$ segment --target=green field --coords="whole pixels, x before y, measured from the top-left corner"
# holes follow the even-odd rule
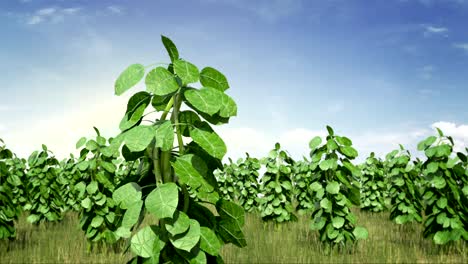
[[[359,241],[353,252],[335,252],[328,256],[323,252],[316,233],[311,232],[308,226],[308,219],[304,217],[300,218],[298,223],[288,223],[276,228],[274,224],[264,225],[258,216],[251,214],[247,215],[244,230],[248,244],[246,248],[239,248],[229,245],[222,249],[222,255],[227,263],[468,263],[468,246],[466,242],[460,242],[456,245],[448,246],[437,246],[430,240],[421,238],[421,224],[409,224],[402,226],[395,224],[388,220],[388,213],[381,213],[375,214],[356,211],[359,223],[369,229],[369,238],[365,241]],[[69,213],[61,223],[47,223],[36,227],[26,222],[26,217],[21,217],[18,223],[17,239],[11,242],[1,241],[0,252],[0,263],[124,263],[132,258],[130,253],[122,254],[125,245],[120,245],[116,248],[108,247],[94,249],[88,253],[86,240],[78,225],[78,218],[76,214]]]

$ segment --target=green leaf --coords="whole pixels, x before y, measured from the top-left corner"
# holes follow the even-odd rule
[[[141,125],[131,129],[126,132],[124,142],[125,140],[125,144],[129,149],[129,150],[133,152],[137,152],[145,150],[151,142],[155,136],[155,131],[154,127],[150,126],[141,126]]]
[[[212,203],[216,203],[218,201],[219,197],[218,193],[214,190],[214,186],[209,183],[206,179],[207,171],[207,167],[203,160],[197,156],[191,154],[187,154],[177,158],[172,164],[176,174],[179,178],[180,182],[188,185],[196,194],[200,199],[205,200]]]
[[[145,80],[146,86],[146,90],[159,96],[164,96],[176,92],[179,88],[179,84],[178,84],[174,75],[163,67],[157,67],[148,73]]]
[[[220,216],[226,218],[230,218],[236,221],[241,228],[243,226],[245,222],[245,218],[244,209],[236,203],[228,201],[221,199],[216,203],[217,210]]]
[[[229,86],[228,82],[226,78],[222,73],[215,69],[210,67],[205,67],[200,73],[200,82],[203,86],[215,88],[216,89],[223,92],[229,88]]]
[[[176,46],[171,39],[162,35],[161,34],[161,38],[162,42],[168,53],[172,62],[173,62],[178,59],[179,59],[179,54]]]
[[[367,229],[363,227],[357,226],[353,231],[353,233],[356,239],[359,240],[364,240],[368,238],[368,233]]]
[[[342,146],[339,148],[342,153],[349,158],[351,158],[352,159],[357,157],[358,156],[358,152],[353,147],[347,146]]]
[[[91,182],[86,188],[87,193],[91,195],[95,193],[98,189],[98,185],[96,181],[91,181]]]
[[[333,129],[329,126],[327,124],[326,128],[330,136],[333,136],[334,134],[334,133]]]
[[[207,227],[201,227],[200,230],[201,235],[200,240],[200,249],[213,256],[218,256],[221,249],[222,245],[218,238],[214,232],[214,231]]]
[[[170,240],[173,246],[176,248],[189,252],[197,245],[200,240],[201,233],[199,224],[196,220],[192,219],[190,219],[190,226],[188,232],[182,234],[174,237],[171,237]]]
[[[227,148],[224,142],[221,137],[217,135],[214,131],[210,130],[205,127],[201,128],[195,128],[190,131],[190,135],[194,141],[208,153],[212,156],[221,160],[227,152]]]
[[[141,200],[129,205],[128,208],[125,213],[122,222],[122,227],[130,228],[134,226],[138,221],[141,211],[143,204],[143,202],[144,201]]]
[[[92,219],[91,226],[95,228],[98,228],[103,223],[104,219],[102,216],[96,215],[98,216],[96,216]]]
[[[173,236],[186,232],[190,226],[190,219],[184,212],[180,211],[176,211],[174,214],[174,217],[167,221],[165,226],[167,231]]]
[[[441,197],[436,203],[439,208],[443,209],[447,206],[448,202],[447,198],[445,197]]]
[[[183,136],[188,137],[190,136],[190,132],[193,128],[195,124],[196,123],[201,121],[200,117],[194,112],[192,111],[187,110],[179,113],[179,127],[181,132]]]
[[[341,228],[344,224],[345,223],[345,219],[342,217],[336,216],[338,217],[333,217],[332,219],[332,223],[333,227],[337,229]]]
[[[419,151],[423,151],[425,150],[434,143],[437,139],[435,136],[431,136],[427,138],[419,143],[418,142],[417,148]]]
[[[132,127],[138,123],[142,117],[146,108],[150,104],[151,100],[151,95],[144,91],[142,91],[135,94],[129,99],[126,112],[119,125],[119,129],[122,131],[126,130]]]
[[[85,145],[86,141],[87,141],[86,137],[83,137],[79,139],[76,144],[76,149],[78,149]]]
[[[332,207],[332,202],[326,198],[325,198],[321,200],[320,203],[321,208],[325,209],[326,211],[330,211]]]
[[[136,85],[144,76],[145,72],[145,69],[143,65],[139,64],[132,64],[126,69],[122,72],[118,78],[115,83],[115,94],[119,96],[129,89]]]
[[[227,118],[232,117],[237,115],[237,106],[234,100],[226,94],[222,93],[221,96],[221,104],[219,114],[222,117]]]
[[[165,218],[172,218],[177,207],[179,199],[179,193],[177,185],[171,182],[160,185],[150,193],[147,197],[145,201],[145,206],[149,212],[155,216],[160,219]]]
[[[310,139],[309,146],[312,151],[316,149],[322,142],[322,138],[318,136],[314,137],[311,141]]]
[[[159,239],[157,235],[151,227],[152,226],[147,226],[139,230],[137,234],[132,237],[131,242],[131,249],[133,253],[141,257],[145,258],[149,258],[160,252],[161,248],[158,246],[154,246],[159,244]]]
[[[222,105],[222,101],[223,93],[213,88],[207,87],[203,87],[199,90],[195,89],[187,89],[184,93],[186,100],[197,110],[201,112],[209,115],[213,115],[217,113],[221,109]]]
[[[81,201],[81,206],[86,209],[92,208],[91,207],[92,201],[88,198],[90,197],[86,197],[85,199]]]
[[[437,231],[434,236],[433,239],[435,243],[440,245],[445,244],[450,241],[450,231]]]
[[[156,140],[156,147],[158,147],[162,149],[162,151],[169,151],[172,149],[174,140],[174,132],[171,121],[166,120],[168,121],[163,121],[163,123],[159,124],[156,128],[155,136]]]
[[[181,79],[182,80],[184,85],[198,82],[200,75],[198,68],[194,65],[186,61],[182,60],[178,59],[180,60],[175,60],[173,63],[174,71]]]
[[[142,196],[141,189],[136,183],[132,182],[130,182],[120,187],[113,192],[112,197],[115,203],[118,205],[120,204],[120,208],[124,209],[128,209],[131,205],[139,201],[141,201]]]
[[[336,168],[337,164],[337,160],[333,158],[329,159],[327,159],[322,161],[319,165],[320,169],[325,171],[331,169]]]
[[[335,181],[331,181],[333,182],[329,182],[326,187],[326,191],[331,194],[338,194],[340,190],[340,184],[337,182]]]

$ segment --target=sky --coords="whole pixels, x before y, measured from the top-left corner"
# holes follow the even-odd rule
[[[253,156],[264,157],[277,141],[296,159],[309,155],[308,143],[314,136],[326,134],[326,125],[332,126],[337,134],[349,137],[360,154],[356,162],[362,161],[372,151],[381,157],[402,144],[416,156],[422,156],[415,148],[418,142],[435,133],[435,126],[455,138],[456,150],[462,150],[468,143],[468,0],[175,0],[171,1],[143,0],[2,0],[0,4],[0,136],[12,150],[24,158],[45,143],[60,159],[76,152],[75,143],[81,136],[94,137],[93,126],[97,126],[105,137],[117,136],[118,125],[125,112],[127,100],[134,92],[145,89],[143,82],[122,96],[114,96],[114,83],[119,74],[132,63],[150,64],[170,61],[160,39],[162,34],[171,38],[177,46],[182,57],[201,68],[211,66],[225,73],[231,87],[227,92],[238,104],[238,114],[228,124],[215,128],[227,144],[229,157],[236,159],[248,152]]]

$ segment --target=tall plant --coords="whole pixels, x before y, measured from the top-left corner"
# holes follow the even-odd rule
[[[14,178],[18,176],[12,175],[12,171],[11,166],[8,165],[8,161],[13,159],[14,155],[5,145],[2,139],[0,139],[0,239],[13,238],[16,236],[15,221],[18,217],[21,212],[21,208],[19,204],[15,203],[15,196],[14,189],[18,187]]]
[[[142,170],[139,177],[117,189],[113,195],[114,201],[122,208],[128,209],[125,214],[130,216],[145,215],[145,210],[158,220],[149,225],[139,228],[142,218],[132,217],[125,229],[138,228],[138,232],[131,237],[130,248],[136,256],[131,263],[146,261],[151,263],[164,262],[195,262],[202,263],[222,260],[220,251],[223,244],[230,243],[243,247],[246,243],[241,229],[244,224],[244,210],[239,206],[220,197],[216,180],[213,174],[214,169],[222,168],[221,160],[226,152],[226,145],[211,126],[226,123],[237,113],[237,107],[233,99],[225,93],[229,86],[226,77],[219,71],[211,67],[205,67],[201,71],[193,64],[180,58],[178,50],[173,42],[169,38],[162,36],[162,41],[172,62],[165,67],[159,66],[151,70],[145,75],[145,67],[140,64],[132,64],[119,76],[115,84],[115,95],[120,95],[137,84],[145,77],[146,90],[134,94],[129,100],[125,115],[120,124],[121,133],[112,142],[108,149],[112,152],[120,152],[120,146],[124,145],[122,152],[127,159],[141,159],[143,169],[146,165],[148,170]],[[143,123],[144,112],[150,106],[161,115],[155,120],[149,120],[149,124]],[[202,87],[196,88],[191,85],[201,82]],[[188,187],[194,196],[189,194]],[[174,141],[178,143],[174,149]]]
[[[44,145],[42,145],[42,151],[34,151],[28,159],[27,184],[27,190],[28,200],[24,208],[24,209],[30,213],[27,219],[28,222],[36,224],[43,222],[51,222],[60,221],[63,217],[63,213],[66,207],[66,205],[61,193],[63,187],[58,180],[59,165],[59,161],[54,157],[52,152]]]
[[[343,247],[350,243],[354,243],[358,239],[366,239],[368,234],[365,228],[356,226],[357,221],[355,216],[351,211],[351,206],[360,204],[360,184],[354,179],[360,177],[360,170],[352,164],[351,160],[357,157],[358,153],[352,146],[352,141],[346,137],[335,135],[333,129],[327,125],[328,134],[325,144],[322,145],[322,137],[314,137],[309,144],[311,151],[311,161],[316,167],[314,173],[318,174],[318,179],[311,184],[310,188],[318,200],[312,214],[312,220],[311,229],[319,231],[320,236],[320,240],[326,244],[328,249],[338,245]]]
[[[297,220],[293,203],[294,195],[293,196],[292,175],[292,166],[294,162],[292,158],[283,150],[281,150],[280,144],[276,143],[274,149],[270,151],[269,156],[263,160],[266,167],[266,171],[260,181],[260,191],[263,196],[259,200],[259,209],[261,216],[264,221],[272,221],[279,223]]]
[[[416,184],[419,180],[419,175],[418,164],[411,161],[411,155],[401,144],[399,150],[395,150],[387,154],[385,164],[387,173],[391,183],[390,193],[391,203],[390,220],[394,221],[398,224],[403,224],[415,221],[422,222],[422,213],[423,209],[422,196],[420,189]]]
[[[360,166],[362,171],[361,182],[361,209],[369,211],[378,212],[382,211],[387,210],[388,185],[388,181],[386,175],[382,159],[376,158],[374,153],[372,152],[368,158],[366,159],[365,163]]]
[[[425,152],[427,159],[422,166],[423,174],[425,175],[428,182],[424,195],[427,204],[425,211],[426,217],[424,221],[424,230],[423,235],[430,238],[437,244],[445,244],[463,238],[468,241],[468,198],[463,192],[463,182],[467,176],[461,158],[466,160],[466,156],[460,155],[457,156],[453,151],[454,142],[450,136],[445,136],[441,130],[437,129],[439,137],[431,136],[418,144],[418,150]]]

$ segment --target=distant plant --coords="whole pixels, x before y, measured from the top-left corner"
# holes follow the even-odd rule
[[[418,144],[418,150],[425,152],[427,159],[422,166],[422,171],[428,182],[424,195],[426,203],[424,226],[425,228],[423,233],[424,237],[429,237],[437,244],[445,244],[453,241],[457,241],[462,238],[468,241],[468,196],[463,192],[464,184],[468,175],[466,167],[462,162],[466,162],[466,156],[462,154],[455,155],[453,151],[454,142],[450,136],[445,136],[441,130],[437,129],[439,137],[431,136]]]
[[[387,210],[387,203],[388,191],[389,189],[387,176],[385,172],[385,168],[382,160],[376,158],[374,153],[372,152],[365,162],[360,167],[362,171],[362,175],[360,179],[361,183],[361,209],[367,211],[378,212],[382,211]]]
[[[81,176],[74,185],[73,189],[77,199],[80,203],[80,227],[85,233],[87,239],[91,242],[103,242],[111,244],[116,243],[120,237],[129,237],[131,233],[120,233],[118,229],[120,226],[133,221],[134,219],[129,220],[128,217],[122,217],[125,211],[117,206],[112,198],[114,190],[116,189],[119,179],[116,175],[117,167],[113,162],[118,156],[112,155],[105,151],[107,146],[107,140],[102,136],[97,128],[94,128],[96,133],[96,139],[91,139],[81,138],[76,145],[77,149],[81,148],[79,157],[76,164],[76,173]],[[137,213],[134,217],[138,219],[139,215]],[[75,167],[71,169],[75,172]]]
[[[360,205],[360,184],[354,179],[360,177],[360,170],[350,162],[357,157],[358,153],[352,146],[352,141],[346,137],[335,135],[333,129],[327,125],[328,134],[325,144],[322,145],[322,137],[314,137],[309,144],[311,151],[310,155],[312,164],[315,168],[314,173],[319,177],[309,186],[313,194],[318,200],[311,216],[312,220],[311,229],[319,231],[321,241],[327,245],[327,251],[336,246],[343,247],[360,239],[366,239],[368,235],[367,230],[363,227],[356,226],[357,221],[355,216],[351,211],[352,205]]]
[[[48,150],[47,146],[42,145],[42,151],[35,151],[28,157],[28,167],[26,184],[28,200],[23,210],[29,211],[29,215],[26,220],[31,223],[38,224],[42,222],[53,222],[62,220],[66,205],[62,196],[61,191],[63,187],[58,180],[59,165],[59,161],[54,157],[52,152]]]
[[[234,201],[243,207],[246,212],[251,212],[257,208],[258,204],[259,183],[258,182],[259,176],[260,162],[258,159],[250,157],[250,156],[247,152],[245,160],[240,157],[235,164],[229,157],[230,164],[225,165],[223,171],[216,171],[215,174],[219,185],[219,189],[224,198],[228,200]]]
[[[386,155],[385,165],[387,173],[391,183],[390,193],[391,201],[390,220],[391,220],[398,224],[403,224],[414,221],[418,222],[422,222],[422,213],[423,209],[422,196],[417,184],[419,181],[419,164],[411,162],[411,154],[400,144],[400,149],[392,151]]]
[[[274,149],[270,151],[269,156],[261,161],[266,166],[266,171],[260,180],[260,192],[262,196],[259,200],[259,206],[258,208],[261,216],[264,221],[273,221],[277,223],[292,221],[297,221],[297,217],[294,213],[295,211],[293,203],[294,195],[293,196],[292,175],[292,166],[294,162],[292,158],[283,150],[281,150],[280,144],[276,143]]]
[[[121,133],[113,139],[107,150],[120,155],[120,148],[123,143],[122,154],[126,160],[140,159],[142,169],[133,182],[128,182],[114,191],[113,199],[120,208],[127,209],[125,216],[132,219],[120,231],[138,230],[131,236],[130,249],[136,256],[131,263],[185,262],[202,263],[222,262],[220,251],[224,243],[232,243],[241,247],[245,246],[246,242],[241,229],[244,224],[244,210],[240,206],[220,198],[217,182],[213,174],[214,169],[222,169],[221,160],[227,151],[225,143],[210,126],[227,123],[230,117],[237,115],[237,106],[233,99],[224,92],[229,88],[226,77],[213,67],[206,67],[201,70],[189,62],[180,58],[176,46],[169,38],[162,36],[162,41],[172,62],[165,67],[158,66],[145,75],[145,67],[140,64],[132,64],[116,79],[115,88],[116,95],[120,95],[137,84],[145,77],[146,90],[134,94],[129,100],[125,115],[120,124]],[[152,110],[162,114],[155,120],[147,120],[149,124],[143,123],[144,113],[151,104]],[[142,218],[135,217],[141,215],[145,216],[147,211],[159,220],[141,228]],[[202,88],[196,88],[189,85],[201,82]],[[192,110],[181,111],[183,104]],[[174,151],[174,140],[177,141],[177,152]]]
[[[0,239],[14,238],[16,235],[15,222],[18,218],[21,212],[21,206],[16,202],[14,190],[18,186],[15,180],[18,177],[14,174],[12,174],[13,170],[12,171],[11,167],[6,163],[14,157],[14,154],[7,148],[2,139],[0,139]]]
[[[318,165],[317,163],[313,163],[309,161],[304,157],[304,161],[296,161],[293,166],[294,195],[297,203],[296,209],[299,214],[303,215],[315,209],[315,204],[318,200],[316,196],[313,194],[313,190],[311,189],[312,183],[316,181],[319,175],[314,173]]]

